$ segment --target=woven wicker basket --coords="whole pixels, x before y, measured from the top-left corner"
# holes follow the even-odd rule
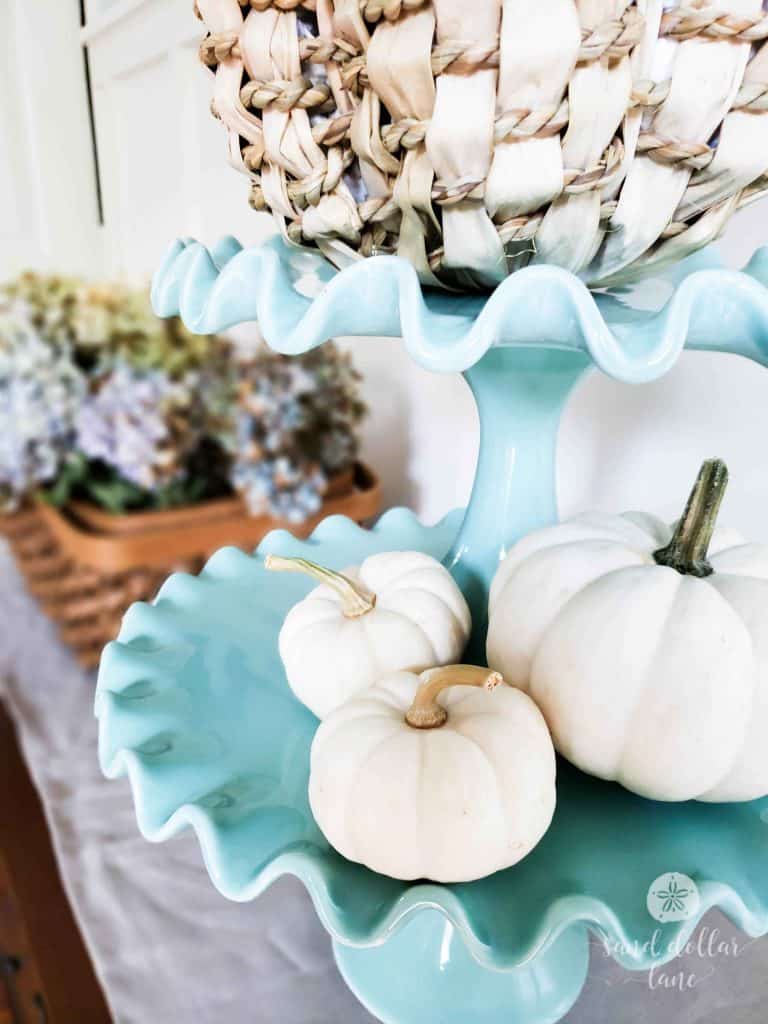
[[[759,0],[735,0],[715,6],[638,0],[197,0],[196,9],[210,33],[201,46],[202,61],[216,72],[212,109],[227,129],[230,161],[252,178],[251,204],[271,210],[289,241],[318,247],[337,267],[362,256],[394,252],[411,260],[424,284],[463,289],[489,288],[530,261],[554,263],[577,273],[593,285],[618,284],[679,259],[716,238],[736,208],[764,193],[768,156],[768,21]]]
[[[320,513],[298,527],[266,517],[249,517],[239,499],[225,499],[177,510],[110,516],[82,503],[74,503],[64,513],[40,502],[9,517],[0,517],[0,534],[7,538],[30,592],[59,627],[60,635],[85,667],[94,668],[106,643],[117,635],[123,614],[132,602],[152,599],[168,575],[175,571],[198,572],[212,552],[229,543],[251,551],[269,530],[282,527],[304,537],[328,514],[342,514],[360,522],[377,513],[381,503],[379,480],[367,467],[358,464],[353,472],[333,480]]]

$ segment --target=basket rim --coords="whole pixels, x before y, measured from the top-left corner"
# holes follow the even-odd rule
[[[321,520],[330,515],[344,515],[354,519],[366,519],[378,512],[381,505],[381,483],[377,474],[365,463],[356,462],[349,490],[325,500],[317,514],[298,526],[270,516],[250,516],[240,498],[228,499],[231,511],[221,509],[218,502],[187,506],[193,512],[180,530],[178,522],[151,519],[145,529],[130,532],[115,530],[108,532],[90,528],[82,524],[68,508],[58,509],[36,498],[34,506],[50,530],[63,553],[80,566],[90,567],[106,575],[127,572],[138,569],[166,568],[183,559],[195,557],[207,557],[221,547],[232,546],[253,549],[272,529],[285,529],[302,536],[309,534]]]
[[[147,509],[118,513],[112,512],[87,499],[72,499],[66,503],[67,512],[80,528],[86,531],[108,534],[127,534],[155,528],[172,529],[199,520],[201,511],[210,519],[237,516],[247,510],[242,497],[233,493],[225,496],[165,509]],[[356,469],[354,465],[330,478],[324,496],[325,500],[348,494],[355,484]]]

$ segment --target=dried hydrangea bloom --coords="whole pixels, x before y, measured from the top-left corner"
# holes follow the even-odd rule
[[[203,437],[204,417],[197,374],[189,374],[182,380],[173,380],[161,370],[135,368],[119,360],[109,373],[95,380],[76,418],[76,446],[88,458],[101,461],[115,470],[121,478],[146,491],[154,491],[180,477],[185,471],[187,459]]]
[[[275,458],[263,457],[250,461],[245,458],[235,460],[232,467],[231,480],[233,486],[243,497],[251,515],[270,515],[295,524],[302,523],[320,510],[323,496],[327,486],[327,476],[317,467],[304,462],[298,464],[286,455]]]
[[[42,348],[27,347],[6,366],[5,411],[10,419],[19,403],[33,404],[44,393],[51,376],[68,368],[80,386],[64,418],[57,393],[40,402],[38,417],[52,416],[53,423],[33,421],[26,434],[8,430],[0,440],[4,476],[0,473],[0,485],[7,505],[38,483],[56,478],[58,502],[80,492],[117,511],[128,507],[191,501],[226,490],[227,482],[242,494],[252,512],[300,522],[318,511],[330,476],[351,466],[358,450],[355,429],[365,410],[358,397],[359,378],[349,359],[331,345],[291,360],[265,350],[253,351],[238,364],[221,339],[192,336],[179,321],[160,321],[152,314],[146,293],[118,285],[88,285],[75,279],[27,273],[0,291],[0,308],[22,333],[32,333]],[[26,355],[33,364],[26,379],[18,361]],[[65,455],[71,454],[66,473],[60,473]],[[58,429],[56,446],[45,440]],[[68,355],[60,368],[55,353]],[[18,417],[23,426],[31,416]]]
[[[50,344],[38,333],[24,312],[23,304],[16,304],[13,316],[7,308],[0,319],[0,511],[12,512],[33,489],[54,479],[72,444],[75,418],[86,388],[85,378],[73,361],[70,346]]]
[[[186,329],[179,319],[162,320],[157,318],[151,309],[148,292],[118,284],[84,285],[79,289],[72,319],[76,343],[80,349],[103,350],[108,348],[109,353],[118,355],[135,367],[162,370],[175,377],[182,377],[191,370],[203,368],[211,357],[216,340],[206,336],[194,335]]]
[[[331,475],[349,469],[358,453],[357,427],[366,410],[359,397],[359,377],[348,355],[342,354],[332,343],[299,357],[285,358],[265,349],[240,365],[236,407],[221,418],[220,441],[232,458],[231,483],[244,499],[252,514],[268,514],[299,524],[319,511]]]
[[[17,317],[31,324],[40,335],[49,341],[71,345],[76,357],[90,365],[95,361],[120,355],[133,365],[164,370],[173,376],[182,376],[191,369],[201,368],[208,362],[215,339],[191,334],[178,319],[159,320],[152,311],[147,290],[120,283],[90,284],[76,278],[27,272],[0,289],[0,306],[14,310]]]
[[[80,282],[75,278],[58,275],[42,275],[32,272],[25,272],[13,281],[4,285],[0,291],[0,307],[4,318],[10,318],[20,324],[25,324],[41,338],[52,344],[68,345],[74,353],[76,338],[74,327],[74,314]]]

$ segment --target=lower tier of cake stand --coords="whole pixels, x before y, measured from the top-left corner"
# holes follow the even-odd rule
[[[196,831],[211,878],[224,896],[243,902],[254,898],[286,873],[301,878],[334,942],[341,973],[364,1004],[386,1024],[555,1024],[576,1000],[587,969],[587,928],[602,936],[610,955],[630,969],[646,969],[674,958],[709,908],[718,906],[750,936],[768,933],[768,800],[726,805],[655,803],[585,775],[561,761],[558,766],[558,805],[552,825],[540,844],[518,865],[476,882],[446,886],[422,881],[412,884],[381,876],[343,858],[327,844],[312,815],[307,793],[311,746],[318,722],[290,693],[278,653],[278,634],[286,613],[309,588],[296,574],[268,573],[262,556],[267,553],[307,557],[339,570],[377,551],[421,550],[443,559],[455,546],[461,515],[426,528],[405,510],[387,512],[370,532],[339,516],[326,519],[306,542],[279,531],[268,536],[255,558],[232,548],[217,552],[199,576],[173,575],[152,604],[136,604],[126,613],[119,638],[103,654],[96,701],[102,770],[110,777],[129,775],[140,831],[150,841],[166,840],[188,826]],[[687,897],[679,915],[651,905],[671,876],[684,881]]]
[[[560,1022],[576,1001],[586,981],[589,958],[588,932],[582,927],[572,927],[526,964],[506,971],[483,966],[468,951],[459,931],[439,912],[424,911],[416,915],[381,947],[355,948],[334,941],[334,953],[339,970],[352,993],[384,1024],[553,1024]]]

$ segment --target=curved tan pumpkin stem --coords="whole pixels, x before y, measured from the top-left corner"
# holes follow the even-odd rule
[[[265,566],[268,570],[303,573],[334,589],[341,597],[343,614],[348,618],[357,618],[370,612],[376,605],[376,595],[359,583],[354,582],[344,575],[302,558],[277,556],[278,555],[266,555]]]
[[[420,684],[413,701],[405,717],[405,721],[414,728],[423,729],[437,728],[445,724],[448,718],[447,710],[435,700],[444,689],[457,685],[465,685],[483,688],[490,692],[504,681],[500,673],[479,666],[467,665],[449,665],[428,670],[419,674]]]

